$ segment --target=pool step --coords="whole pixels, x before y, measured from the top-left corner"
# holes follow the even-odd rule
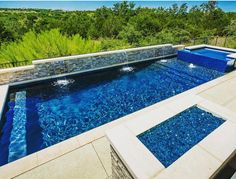
[[[26,91],[19,91],[21,92],[16,92],[15,101],[14,113],[13,117],[12,128],[10,139],[9,149],[8,162],[10,162],[20,158],[26,156],[27,153],[26,148]]]
[[[207,82],[205,80],[199,77],[196,77],[192,75],[190,75],[182,71],[179,71],[179,70],[172,67],[166,66],[161,64],[160,67],[162,70],[163,68],[163,74],[167,77],[168,77],[172,80],[178,83],[184,85],[182,86],[188,85],[190,87],[194,87],[196,83],[199,84],[203,84],[201,83]],[[178,79],[176,79],[176,76],[178,76]]]

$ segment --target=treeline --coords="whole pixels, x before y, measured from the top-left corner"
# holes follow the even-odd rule
[[[59,33],[61,37],[69,39],[68,41],[78,36],[84,40],[99,42],[100,47],[92,51],[113,49],[132,46],[166,43],[173,43],[186,42],[194,38],[212,36],[236,36],[236,13],[227,13],[217,7],[217,1],[210,1],[201,5],[190,8],[185,3],[179,6],[175,4],[169,8],[150,8],[136,7],[134,3],[130,2],[123,2],[117,3],[111,8],[103,7],[99,8],[94,11],[69,11],[55,10],[33,9],[0,9],[0,42],[1,46],[0,53],[0,60],[2,51],[6,52],[11,46],[18,47],[30,34],[36,38],[41,35],[46,36],[45,42],[50,36],[45,35],[48,33]],[[52,56],[57,56],[62,55],[58,53]],[[36,55],[29,58],[38,58]],[[40,55],[40,59],[48,56],[45,55],[44,57]],[[63,55],[72,54],[70,53],[63,53]],[[26,43],[24,48],[27,48]],[[79,51],[73,53],[80,53]]]

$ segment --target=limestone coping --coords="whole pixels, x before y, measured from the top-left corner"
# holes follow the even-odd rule
[[[226,56],[230,58],[236,59],[236,53],[234,53],[232,54]]]
[[[199,45],[197,45],[185,47],[185,49],[190,50],[192,50],[202,48],[211,48],[219,50],[227,51],[231,52],[236,53],[236,49],[222,47],[209,45],[203,44]]]
[[[34,69],[34,65],[28,65],[26,66],[14,67],[12,68],[0,69],[0,74],[9,73],[13,73],[14,72],[28,70]]]
[[[180,50],[178,49],[182,49],[186,46],[184,45],[174,45],[173,48],[177,49]]]

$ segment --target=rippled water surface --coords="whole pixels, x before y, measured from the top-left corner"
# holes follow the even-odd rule
[[[99,126],[155,103],[194,87],[223,75],[222,73],[201,67],[190,68],[189,64],[175,59],[170,59],[153,62],[149,62],[144,64],[132,65],[133,71],[125,71],[117,68],[91,74],[68,77],[26,86],[14,88],[10,89],[9,96],[6,105],[5,113],[3,115],[1,125],[0,148],[0,166],[37,151],[84,132]]]

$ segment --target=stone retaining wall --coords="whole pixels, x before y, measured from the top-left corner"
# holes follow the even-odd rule
[[[123,163],[119,157],[116,153],[112,146],[110,146],[111,148],[111,153],[112,169],[112,179],[133,179],[133,178]]]
[[[160,45],[144,47],[113,51],[89,54],[72,56],[56,58],[40,60],[33,61],[33,65],[22,67],[13,68],[5,69],[0,70],[0,85],[9,83],[22,82],[30,80],[42,79],[55,77],[59,75],[64,75],[77,73],[92,70],[104,68],[112,66],[119,65],[156,58],[169,56],[176,55],[177,49],[183,46],[173,46],[170,44],[166,44],[164,45]]]

